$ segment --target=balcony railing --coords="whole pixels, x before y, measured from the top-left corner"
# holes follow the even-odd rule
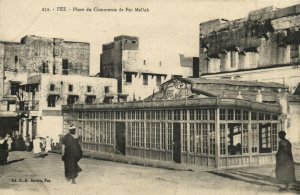
[[[23,101],[17,102],[16,109],[18,111],[38,111],[39,109],[39,101],[37,100],[29,100],[27,101]]]

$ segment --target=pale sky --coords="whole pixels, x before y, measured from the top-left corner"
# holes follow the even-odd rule
[[[282,8],[300,3],[300,0],[222,0],[142,0],[69,0],[0,0],[0,40],[20,42],[21,38],[27,35],[34,35],[48,37],[62,38],[68,41],[74,41],[89,42],[91,45],[91,61],[90,74],[93,75],[99,72],[100,62],[100,54],[102,50],[102,44],[113,41],[113,37],[120,35],[125,35],[138,36],[140,39],[140,45],[149,57],[165,59],[166,66],[174,67],[174,62],[170,59],[178,58],[178,54],[181,53],[191,56],[198,56],[199,40],[199,24],[208,20],[219,18],[223,18],[231,20],[246,17],[249,11],[272,5],[277,8]],[[84,8],[90,7],[107,8],[148,8],[150,12],[141,13],[131,12],[103,13],[105,12],[75,12],[71,11],[63,12],[42,12],[42,8],[47,8],[54,9],[65,6],[69,9],[73,9],[73,7]]]

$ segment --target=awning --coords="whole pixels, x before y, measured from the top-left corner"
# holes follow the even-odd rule
[[[118,94],[118,97],[127,97],[129,95],[127,94]]]
[[[86,97],[96,97],[96,94],[85,94]]]
[[[9,80],[9,82],[14,83],[20,83],[18,84],[23,83],[21,81],[17,80]]]
[[[68,99],[75,99],[75,100],[79,99],[79,95],[68,95]]]
[[[0,117],[17,117],[17,113],[16,112],[8,111],[0,111]]]
[[[48,97],[48,99],[53,97],[57,99],[61,96],[58,94],[52,93],[54,94],[49,94]]]

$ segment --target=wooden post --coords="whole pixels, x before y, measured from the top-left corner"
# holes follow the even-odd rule
[[[248,114],[248,145],[249,161],[250,161],[249,164],[250,166],[252,163],[252,147],[253,139],[252,141],[253,136],[252,125],[251,111],[249,109]]]
[[[220,166],[220,148],[219,150],[220,142],[220,118],[219,116],[220,112],[220,108],[217,108],[216,110],[215,127],[215,164],[218,169]]]
[[[186,150],[187,162],[185,163],[189,164],[190,154],[190,130],[189,115],[189,110],[187,109],[185,110],[186,112],[186,120],[187,118],[186,123],[186,134],[187,132],[186,136],[187,142],[186,148],[187,146]],[[187,101],[188,100],[184,101],[187,102]],[[182,111],[184,112],[184,110]]]

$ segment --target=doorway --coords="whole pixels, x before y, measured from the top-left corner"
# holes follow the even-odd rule
[[[125,122],[116,122],[116,130],[115,128],[116,133],[115,137],[116,141],[116,153],[123,154],[121,155],[126,155],[126,135]]]
[[[228,154],[231,155],[238,155],[242,154],[242,124],[240,123],[229,123],[228,126],[229,131],[228,136]]]
[[[181,128],[180,123],[173,123],[173,161],[179,163],[181,163]]]
[[[259,153],[271,153],[271,124],[269,123],[264,124],[260,123],[259,126]]]

